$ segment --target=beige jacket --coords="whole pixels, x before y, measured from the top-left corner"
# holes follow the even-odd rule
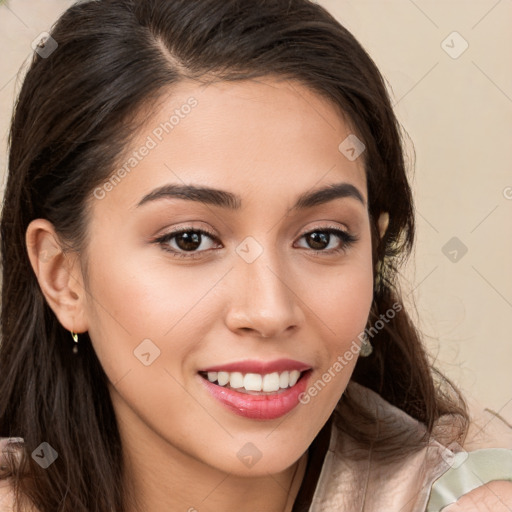
[[[494,416],[479,413],[472,424],[464,448],[456,443],[449,448],[432,439],[426,448],[397,462],[373,462],[371,450],[357,448],[353,440],[333,426],[330,443],[309,512],[437,512],[473,489],[492,480],[512,480],[512,428],[500,421],[496,421]],[[357,396],[358,404],[364,404],[383,421],[400,423],[414,430],[425,429],[423,425],[367,388],[352,382],[349,384],[352,396]],[[359,451],[357,460],[346,455],[353,454],[355,449]]]

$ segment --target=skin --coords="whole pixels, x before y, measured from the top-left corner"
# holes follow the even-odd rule
[[[207,87],[184,81],[163,98],[156,114],[150,117],[128,150],[140,148],[154,129],[192,96],[199,102],[103,199],[91,199],[88,246],[82,254],[63,253],[52,225],[44,219],[33,220],[26,233],[30,260],[47,301],[65,329],[88,333],[107,376],[129,470],[125,478],[145,511],[245,510],[290,511],[304,473],[307,449],[332,412],[349,381],[358,357],[354,357],[307,405],[300,404],[287,415],[274,420],[252,420],[235,415],[206,393],[197,372],[204,367],[248,359],[269,361],[286,357],[308,363],[313,369],[310,383],[316,382],[351,345],[366,325],[373,294],[370,225],[367,207],[367,189],[362,157],[350,162],[337,147],[353,131],[333,105],[298,83],[271,80],[217,83]],[[168,183],[205,185],[234,192],[242,198],[242,210],[234,212],[212,205],[180,199],[160,199],[137,207],[138,202],[151,191]],[[212,231],[218,240],[202,237],[197,259],[175,258],[153,239],[184,226]],[[297,212],[288,211],[300,194],[338,182],[352,183],[364,197],[364,205],[349,196]],[[334,255],[327,250],[345,245],[335,234],[317,251],[307,234],[328,226],[333,226],[359,237],[357,242]],[[147,338],[159,349],[161,354],[147,367],[134,356],[134,350]],[[253,237],[264,251],[250,264],[235,251],[246,237]],[[263,456],[252,468],[243,464],[236,454],[250,441]],[[166,245],[180,252],[176,237]]]

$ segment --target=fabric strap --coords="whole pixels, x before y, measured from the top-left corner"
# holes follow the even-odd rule
[[[471,452],[462,452],[456,453],[450,463],[451,467],[433,483],[426,512],[439,512],[447,506],[454,503],[463,495],[491,481],[502,480],[512,481],[512,449],[497,448],[476,450]]]

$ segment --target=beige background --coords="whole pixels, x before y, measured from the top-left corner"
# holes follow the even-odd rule
[[[512,181],[511,157],[512,103],[512,31],[512,0],[371,0],[324,0],[319,2],[335,15],[358,39],[368,51],[392,87],[397,114],[413,142],[416,153],[416,166],[412,182],[416,196],[418,240],[412,262],[404,271],[404,291],[416,304],[426,342],[437,363],[474,401],[499,413],[512,424],[512,347],[510,329],[512,314]],[[19,87],[18,69],[31,53],[31,42],[43,31],[48,30],[60,12],[73,2],[66,0],[9,0],[8,5],[0,6],[0,29],[2,44],[0,71],[0,160],[2,191],[6,167],[7,131],[15,94]],[[455,245],[442,249],[453,236],[469,250],[463,257]],[[454,262],[454,249],[460,260]],[[458,55],[467,43],[467,49]]]

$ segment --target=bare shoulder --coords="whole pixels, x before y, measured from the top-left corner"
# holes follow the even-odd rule
[[[9,479],[5,480],[0,480],[0,512],[14,512],[15,499],[14,492],[12,485]],[[21,512],[39,512],[35,507],[26,505],[28,506],[21,508]]]
[[[443,512],[510,512],[512,503],[512,481],[492,481],[475,489],[459,498],[459,500],[443,510]]]
[[[13,490],[11,484],[9,480],[0,480],[0,512],[12,512],[14,509],[14,495]]]

